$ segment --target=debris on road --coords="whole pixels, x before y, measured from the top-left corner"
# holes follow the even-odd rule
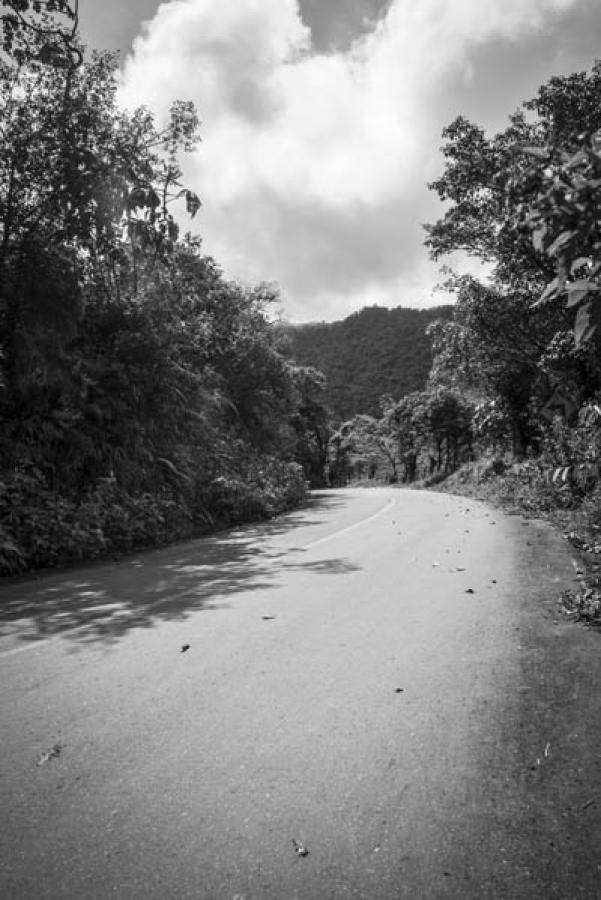
[[[400,688],[398,686],[395,690],[395,693],[400,693],[404,692],[404,688]]]
[[[539,757],[536,758],[535,765],[531,766],[531,770],[534,771],[540,767],[542,760],[548,758],[549,754],[550,747],[550,743],[547,742],[544,749],[542,759]]]
[[[181,652],[183,653],[190,649],[190,644],[183,644],[181,648]]]
[[[305,857],[309,855],[309,851],[306,846],[298,842],[294,839],[292,839],[292,843],[295,851],[297,855],[301,857]]]
[[[270,620],[274,620],[276,617],[273,615],[263,615],[261,619],[265,621]]]
[[[585,810],[586,809],[593,805],[596,801],[594,799],[590,799],[581,805],[581,809]]]
[[[578,621],[582,621],[591,626],[601,627],[601,586],[598,578],[589,580],[590,586],[583,581],[582,586],[579,590],[566,589],[559,597],[558,603],[561,613],[566,617]]]
[[[62,745],[59,743],[55,743],[51,748],[41,755],[36,764],[39,767],[50,761],[51,759],[56,758],[60,755],[62,749]]]
[[[471,588],[469,588],[465,590],[465,593],[470,594],[475,594],[475,590]]]

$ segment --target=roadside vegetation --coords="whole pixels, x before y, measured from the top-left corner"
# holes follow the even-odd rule
[[[484,279],[457,275],[447,268],[447,287],[456,297],[451,320],[432,323],[433,363],[426,389],[395,401],[384,397],[380,417],[355,416],[339,428],[330,446],[331,471],[342,482],[356,476],[417,483],[483,496],[513,509],[554,519],[583,554],[590,567],[571,612],[590,621],[601,621],[601,597],[595,559],[601,551],[601,113],[601,61],[589,72],[551,79],[511,117],[505,130],[491,137],[462,116],[443,131],[444,172],[431,186],[446,206],[443,217],[426,227],[426,244],[435,260],[460,251],[481,262],[489,275]]]
[[[183,183],[181,160],[200,143],[200,122],[191,102],[176,99],[166,122],[158,122],[147,108],[124,112],[116,104],[116,65],[111,55],[90,54],[79,44],[77,4],[59,0],[42,6],[27,0],[4,0],[0,82],[0,572],[4,575],[166,543],[241,522],[270,517],[303,501],[307,488],[362,482],[427,485],[476,494],[557,521],[585,554],[601,552],[601,62],[588,72],[550,79],[493,137],[461,116],[443,130],[443,172],[431,186],[445,206],[442,218],[426,227],[426,246],[437,261],[465,253],[485,266],[486,279],[445,272],[455,306],[441,308],[435,321],[414,311],[365,310],[341,323],[292,329],[277,320],[277,294],[269,285],[243,286],[226,279],[216,261],[202,254],[201,238],[181,231],[178,222],[195,220],[202,204],[193,186]],[[425,328],[429,349],[399,353],[407,365],[393,377],[376,348],[392,352],[386,322]],[[377,361],[364,373],[343,354],[339,340]],[[319,370],[331,366],[334,389]]]
[[[199,144],[199,121],[192,103],[175,100],[168,121],[158,123],[147,108],[124,113],[116,104],[116,64],[110,55],[89,54],[78,44],[76,3],[40,3],[8,0],[2,9],[3,49],[0,55],[0,529],[0,574],[4,575],[156,545],[248,520],[266,518],[300,503],[318,463],[326,413],[320,402],[324,379],[314,370],[295,366],[288,358],[285,340],[271,310],[278,297],[267,286],[244,287],[225,278],[216,261],[203,255],[199,237],[180,233],[176,217],[194,219],[201,205],[196,191],[182,181],[180,158]]]

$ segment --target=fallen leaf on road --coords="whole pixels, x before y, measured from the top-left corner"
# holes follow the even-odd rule
[[[470,588],[466,589],[465,593],[470,594],[475,594],[475,593],[474,589]]]
[[[432,562],[432,567],[439,567],[440,565],[440,563],[438,562],[434,562],[433,564]]]
[[[461,572],[466,571],[465,567],[457,567],[456,570],[457,572]]]
[[[404,688],[396,688],[395,691],[396,694],[404,692]]]
[[[303,844],[299,843],[294,839],[292,839],[292,843],[295,851],[298,856],[305,857],[309,855],[309,851]]]
[[[262,620],[271,620],[275,619],[275,616],[273,615],[263,615],[262,618]]]
[[[190,649],[190,644],[183,644],[181,648],[181,652],[183,653]]]
[[[51,759],[56,758],[60,755],[62,747],[60,743],[56,743],[47,751],[40,757],[36,764],[38,767],[43,765],[51,760]]]

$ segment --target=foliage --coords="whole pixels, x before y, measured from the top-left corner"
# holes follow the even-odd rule
[[[457,300],[452,322],[432,327],[435,356],[431,384],[450,384],[472,396],[482,409],[495,410],[494,429],[478,427],[478,440],[509,447],[519,456],[538,452],[549,421],[548,405],[559,387],[575,409],[596,397],[601,387],[600,345],[593,336],[596,290],[595,223],[600,163],[593,135],[601,125],[601,64],[596,63],[591,72],[551,79],[535,97],[510,117],[508,128],[492,138],[461,116],[444,131],[445,170],[431,186],[448,206],[439,222],[426,226],[428,246],[434,259],[461,249],[491,267],[488,284],[471,277],[453,278],[447,286],[456,292]],[[480,425],[493,423],[485,414]]]
[[[544,306],[559,297],[564,298],[568,309],[577,310],[574,326],[575,343],[577,348],[591,340],[601,320],[601,241],[599,237],[599,222],[601,218],[601,129],[591,134],[582,134],[578,151],[574,153],[552,147],[528,149],[536,161],[532,168],[531,178],[536,186],[528,203],[524,208],[524,219],[533,232],[533,245],[555,262],[556,277],[547,285],[537,304]]]
[[[291,366],[291,372],[296,399],[296,412],[291,420],[295,435],[294,457],[302,465],[305,476],[313,488],[325,487],[328,449],[328,444],[332,431],[331,416],[324,403],[324,395],[326,387],[326,380],[324,374],[310,367]]]
[[[195,193],[181,184],[180,154],[197,146],[198,118],[191,104],[178,100],[162,127],[145,108],[126,114],[115,106],[115,65],[108,55],[96,55],[72,69],[46,65],[33,53],[17,67],[1,63],[0,123],[4,139],[0,149],[0,573],[11,573],[150,546],[253,518],[266,518],[301,501],[306,489],[299,448],[327,435],[320,399],[320,375],[289,364],[279,328],[271,323],[267,312],[278,296],[264,285],[249,289],[227,280],[213,259],[202,256],[198,238],[181,237],[172,210],[178,203],[193,218],[201,204]],[[42,35],[32,34],[30,48]]]
[[[376,417],[380,415],[380,398],[385,395],[400,396],[425,387],[432,358],[430,342],[425,332],[427,326],[436,318],[449,319],[452,307],[422,310],[399,307],[390,309],[375,306],[366,308],[338,322],[287,326],[286,332],[290,342],[290,353],[299,365],[314,367],[325,375],[326,383],[323,393],[323,404],[331,410],[336,423],[341,423],[359,412]]]
[[[79,0],[2,0],[1,5],[4,11],[0,17],[0,32],[3,53],[7,59],[12,60],[18,65],[32,58],[36,58],[48,65],[70,68],[81,64],[82,58],[81,52],[75,45],[78,30],[79,12]]]
[[[453,390],[437,387],[427,391],[411,393],[397,401],[388,396],[381,399],[381,417],[376,418],[360,414],[347,421],[335,432],[330,441],[329,476],[332,483],[342,483],[359,478],[383,478],[389,482],[412,482],[418,477],[429,478],[453,471],[472,448],[471,406]]]

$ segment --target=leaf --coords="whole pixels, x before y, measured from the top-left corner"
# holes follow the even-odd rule
[[[547,149],[534,146],[524,146],[522,149],[524,153],[535,158],[544,160],[548,160],[549,153]]]
[[[47,751],[39,758],[36,764],[39,767],[50,761],[51,759],[59,757],[62,749],[62,745],[60,743],[56,743]]]
[[[568,169],[574,168],[587,161],[587,154],[581,150],[572,156],[571,156],[566,165]]]
[[[571,241],[576,234],[575,230],[568,230],[570,231],[565,231],[560,234],[547,249],[547,255],[551,256],[555,255]]]
[[[143,207],[146,203],[146,191],[140,187],[133,188],[128,197],[127,204],[129,209],[134,210],[139,207]]]
[[[159,197],[152,187],[148,191],[146,199],[146,204],[149,208],[153,210],[160,206],[161,201]]]
[[[201,202],[198,196],[192,191],[186,190],[186,209],[192,219],[196,214],[201,206]]]
[[[548,284],[545,290],[538,300],[534,303],[532,308],[535,308],[543,304],[552,297],[556,296],[558,289],[560,284],[559,277],[556,277]]]
[[[591,265],[592,261],[590,257],[581,256],[574,260],[571,265],[570,269],[570,273],[573,275],[579,269],[585,266]]]
[[[547,229],[544,225],[534,231],[532,237],[532,242],[535,248],[538,252],[543,253],[544,251],[544,239],[547,233]]]
[[[578,310],[574,327],[574,334],[576,347],[580,347],[591,339],[595,332],[598,324],[593,321],[591,313],[592,307],[592,303],[588,302]]]
[[[567,291],[568,293],[567,307],[569,308],[575,306],[593,291],[598,291],[598,287],[592,282],[587,279],[579,279],[568,285]]]

